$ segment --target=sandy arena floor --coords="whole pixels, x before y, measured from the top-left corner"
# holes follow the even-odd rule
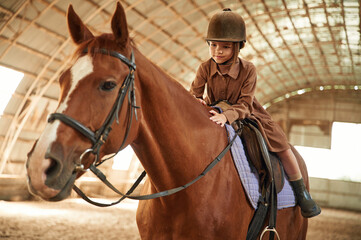
[[[140,239],[138,233],[135,221],[135,212],[137,205],[137,201],[126,201],[116,207],[108,208],[98,208],[90,205],[79,199],[71,199],[61,202],[54,203],[46,202],[10,202],[0,201],[0,239],[23,240],[79,240],[83,239],[92,240],[108,240],[117,239],[136,240]],[[322,240],[326,239],[341,240],[361,240],[361,213],[323,208],[323,212],[320,216],[309,221],[309,228],[307,240]]]

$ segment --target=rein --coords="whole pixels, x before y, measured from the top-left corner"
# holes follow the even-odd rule
[[[136,106],[134,79],[134,74],[136,67],[133,50],[132,52],[130,60],[120,53],[101,48],[99,49],[94,49],[93,52],[108,55],[119,59],[129,67],[129,73],[126,77],[119,91],[118,96],[111,110],[102,126],[97,130],[95,132],[90,129],[71,117],[61,113],[51,113],[48,119],[48,122],[52,122],[55,120],[59,120],[78,131],[92,142],[93,146],[82,153],[79,159],[79,163],[75,164],[74,172],[85,171],[81,162],[86,154],[91,153],[95,155],[95,159],[89,168],[105,185],[121,196],[122,197],[118,200],[109,204],[96,202],[90,199],[75,185],[73,186],[73,190],[86,201],[99,207],[105,207],[112,206],[119,203],[126,198],[137,200],[148,200],[171,195],[187,188],[205,176],[224,156],[230,149],[237,136],[243,130],[240,128],[228,144],[222,151],[203,171],[203,172],[191,181],[184,185],[157,193],[145,195],[130,195],[140,183],[146,175],[146,171],[143,171],[131,188],[124,194],[117,189],[107,180],[105,175],[96,167],[112,157],[116,154],[104,160],[100,160],[99,157],[100,148],[106,141],[111,130],[112,130],[111,126],[115,120],[119,125],[119,113],[122,107],[125,97],[128,91],[128,100],[130,108],[130,117],[128,118],[127,129],[122,143],[119,148],[118,152],[122,150],[129,134],[133,118],[133,108],[136,120],[138,120],[136,110],[141,107]],[[88,49],[84,49],[82,53],[88,53]]]
[[[238,135],[239,131],[237,132],[228,144],[218,156],[203,170],[203,172],[191,181],[181,186],[167,190],[152,194],[144,195],[129,195],[133,192],[143,179],[147,173],[143,171],[136,181],[126,194],[124,194],[117,189],[107,180],[105,175],[97,168],[93,165],[90,166],[90,169],[104,184],[122,197],[118,200],[109,204],[96,202],[88,198],[79,188],[74,185],[73,189],[80,196],[87,202],[99,207],[107,207],[115,205],[119,203],[126,198],[137,200],[148,200],[168,196],[178,192],[187,188],[199,180],[207,174],[224,156],[230,149],[233,143]]]

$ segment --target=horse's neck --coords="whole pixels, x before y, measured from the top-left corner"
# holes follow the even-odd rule
[[[190,179],[201,172],[206,165],[210,163],[212,157],[216,156],[220,152],[219,148],[224,146],[220,142],[225,142],[225,130],[210,121],[208,111],[199,103],[179,84],[152,63],[146,59],[142,59],[137,62],[137,72],[141,97],[142,119],[140,123],[139,134],[138,138],[132,145],[144,167],[155,184],[162,188],[176,185]]]

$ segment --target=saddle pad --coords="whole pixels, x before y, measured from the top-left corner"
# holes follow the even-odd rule
[[[243,145],[239,135],[234,142],[231,148],[232,157],[239,175],[240,179],[245,190],[249,200],[254,209],[257,209],[258,201],[260,194],[259,182],[259,178],[258,174],[254,168],[253,172],[246,157]],[[285,183],[282,191],[277,194],[277,204],[278,209],[281,209],[295,206],[295,198],[291,187],[289,181],[285,177]],[[235,132],[232,126],[226,124],[226,128],[228,132],[229,139],[232,139],[235,133]]]

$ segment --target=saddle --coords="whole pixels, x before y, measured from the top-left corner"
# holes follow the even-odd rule
[[[264,188],[268,188],[273,179],[275,186],[276,192],[279,193],[282,189],[284,185],[284,172],[283,167],[278,157],[275,153],[268,151],[267,145],[261,133],[258,129],[257,123],[250,119],[245,119],[243,120],[238,120],[232,123],[232,127],[234,128],[237,133],[238,128],[242,128],[241,132],[240,137],[245,148],[245,152],[248,160],[251,165],[253,165],[259,176],[260,181],[259,182],[260,189]],[[229,103],[225,101],[221,101],[213,105],[219,108],[224,111],[232,107]]]
[[[280,161],[276,154],[269,151],[263,136],[259,130],[256,122],[250,119],[246,119],[242,120],[238,120],[232,123],[232,126],[239,135],[245,147],[245,152],[248,160],[255,168],[259,175],[260,181],[259,183],[261,191],[261,195],[258,201],[258,207],[255,212],[249,226],[247,234],[246,240],[257,240],[259,235],[260,234],[260,240],[266,232],[269,232],[269,239],[273,240],[275,235],[279,238],[278,234],[275,228],[276,227],[277,207],[277,195],[282,189],[284,185],[284,172]],[[232,107],[227,101],[221,101],[213,105],[224,111]],[[260,232],[268,215],[269,222],[265,229],[261,233]]]

